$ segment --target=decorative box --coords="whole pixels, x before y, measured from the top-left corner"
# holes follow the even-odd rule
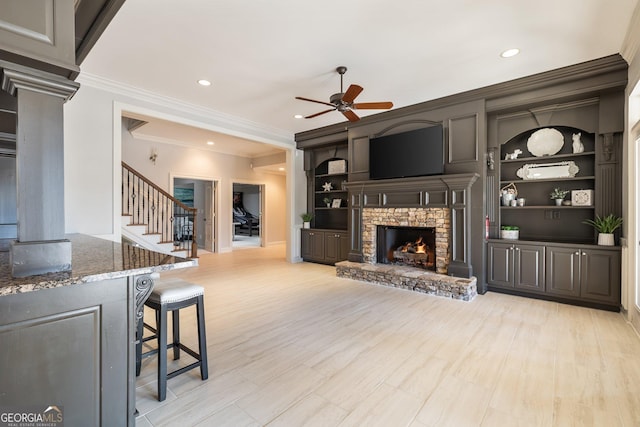
[[[346,160],[335,160],[333,161],[329,161],[328,164],[328,174],[341,174],[346,173]]]
[[[574,206],[592,206],[594,203],[594,190],[587,189],[589,190],[571,190],[571,204]]]

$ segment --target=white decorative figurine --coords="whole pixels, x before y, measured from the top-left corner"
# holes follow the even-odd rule
[[[505,156],[505,160],[516,160],[521,153],[522,155],[522,150],[518,149],[515,149],[513,153],[507,153]]]
[[[581,141],[581,133],[577,133],[572,135],[572,139],[573,141],[572,145],[573,149],[573,153],[580,153],[584,152],[584,146],[582,142]]]
[[[324,191],[331,191],[333,188],[331,183],[327,182],[325,182],[323,186],[322,186]]]

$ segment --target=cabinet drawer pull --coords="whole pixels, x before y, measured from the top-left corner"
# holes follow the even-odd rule
[[[581,252],[577,251],[576,250],[575,255],[580,255],[580,253]]]

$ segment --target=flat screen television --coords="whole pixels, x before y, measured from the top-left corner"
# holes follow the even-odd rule
[[[370,176],[371,180],[436,175],[444,174],[444,141],[442,124],[429,127],[370,139],[369,144]]]

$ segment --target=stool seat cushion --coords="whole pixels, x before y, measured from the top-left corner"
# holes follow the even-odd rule
[[[204,287],[180,280],[172,280],[174,281],[161,282],[154,288],[148,299],[148,301],[160,304],[176,303],[190,299],[204,294]]]

